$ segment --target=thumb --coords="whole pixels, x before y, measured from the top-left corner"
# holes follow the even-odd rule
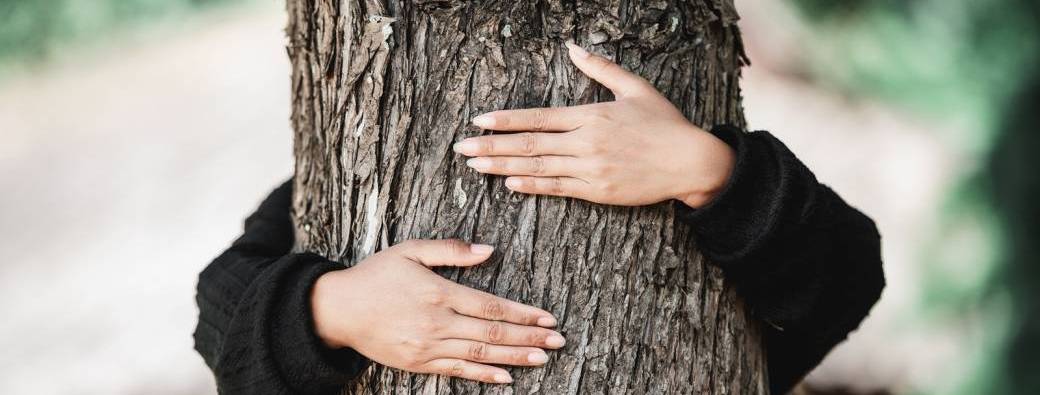
[[[574,43],[569,41],[564,44],[568,47],[568,54],[573,64],[588,77],[601,84],[613,92],[616,98],[628,97],[656,91],[646,80],[639,76],[626,70],[619,65],[603,57],[591,53]]]
[[[428,267],[445,266],[472,266],[483,262],[490,256],[494,249],[492,246],[483,244],[473,244],[457,239],[447,239],[443,240],[409,240],[392,247],[399,253],[408,259],[418,262]]]

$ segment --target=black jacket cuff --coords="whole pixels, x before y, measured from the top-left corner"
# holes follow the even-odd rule
[[[322,275],[331,271],[343,269],[341,265],[314,254],[298,254],[285,257],[295,261],[279,281],[283,286],[272,309],[272,323],[269,327],[273,356],[288,385],[301,393],[313,394],[338,393],[344,385],[358,376],[367,366],[368,360],[352,349],[329,349],[316,333],[311,308],[310,297],[315,281]]]
[[[765,158],[769,152],[748,146],[754,143],[743,130],[729,125],[721,125],[713,128],[711,133],[729,145],[735,152],[734,168],[725,186],[713,200],[697,210],[679,202],[675,202],[677,217],[691,226],[698,235],[698,247],[719,266],[726,268],[730,263],[747,257],[763,243],[768,241],[766,236],[772,233],[774,224],[766,214],[777,210],[768,206],[779,204],[777,189],[778,179],[777,169],[769,167],[772,158]]]
[[[814,209],[818,184],[812,174],[778,139],[763,131],[748,133],[727,124],[713,128],[712,133],[732,147],[737,155],[734,168],[728,183],[714,200],[698,210],[677,202],[677,218],[690,226],[696,235],[698,248],[713,263],[722,268],[749,302],[755,315],[776,328],[784,327],[803,318],[811,308],[825,283],[819,262],[808,255],[815,253],[805,244],[821,235],[806,231],[809,212]]]

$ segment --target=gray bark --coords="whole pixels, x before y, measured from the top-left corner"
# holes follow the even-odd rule
[[[511,195],[499,177],[483,176],[466,168],[449,147],[457,140],[482,133],[468,124],[473,115],[496,109],[571,105],[610,100],[610,92],[581,75],[569,62],[563,42],[568,39],[611,58],[651,81],[696,124],[708,126],[723,122],[743,125],[738,82],[744,59],[731,0],[542,0],[538,1],[372,0],[362,1],[288,0],[296,166],[294,209],[299,250],[314,251],[349,265],[385,247],[410,238],[459,238],[496,245],[496,253],[487,264],[463,270],[444,270],[439,273],[459,283],[552,311],[569,343],[542,368],[512,368],[513,385],[484,385],[438,376],[417,375],[375,365],[345,392],[381,394],[519,393],[692,393],[751,394],[767,392],[764,356],[757,326],[718,270],[703,260],[688,229],[676,222],[670,204],[633,208],[601,206],[571,199]]]

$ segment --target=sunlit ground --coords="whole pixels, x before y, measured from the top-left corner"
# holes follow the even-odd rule
[[[265,2],[259,6],[213,11],[173,24],[146,29],[93,51],[71,52],[48,65],[0,80],[0,185],[0,257],[0,314],[6,322],[0,329],[0,394],[190,394],[214,392],[212,378],[192,347],[191,335],[197,314],[193,298],[197,272],[238,234],[241,221],[268,190],[291,173],[288,71],[282,28],[285,19],[279,2]],[[796,56],[799,44],[782,9],[739,1],[745,18],[743,29],[754,66],[747,70],[744,85],[747,116],[753,128],[771,130],[799,154],[820,178],[876,220],[883,236],[888,288],[868,321],[809,378],[818,386],[845,385],[863,390],[889,388],[899,393],[942,390],[941,377],[962,371],[964,333],[957,329],[939,330],[910,321],[920,297],[922,247],[935,231],[939,205],[955,177],[969,164],[936,138],[935,126],[903,115],[882,105],[834,94],[790,76],[790,56]]]

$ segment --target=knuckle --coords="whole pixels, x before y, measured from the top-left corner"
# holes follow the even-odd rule
[[[508,170],[509,166],[509,162],[502,158],[498,157],[494,157],[490,159],[490,168],[498,170]]]
[[[436,320],[431,317],[428,317],[421,320],[418,325],[418,329],[424,333],[435,333],[439,332],[442,328],[442,324]]]
[[[513,364],[518,365],[523,365],[528,364],[528,356],[529,352],[523,351],[518,350],[511,353],[510,359]]]
[[[402,356],[402,362],[407,366],[417,367],[427,363],[429,359],[425,356],[428,354],[428,347],[421,348],[414,348],[409,352]]]
[[[519,312],[518,316],[521,322],[528,325],[536,323],[539,317],[535,315],[527,312]]]
[[[528,191],[538,192],[538,186],[536,182],[531,178],[526,177],[522,177],[520,182],[520,186],[521,190]]]
[[[546,130],[549,123],[549,112],[544,109],[539,108],[533,110],[532,115],[532,129],[537,131],[541,131]]]
[[[526,335],[526,340],[529,345],[540,345],[544,344],[547,335],[539,331],[532,331]]]
[[[610,165],[605,161],[597,161],[592,164],[591,172],[594,176],[599,177],[607,176],[610,172]]]
[[[416,357],[428,354],[433,348],[433,343],[426,339],[420,339],[416,344],[416,348],[415,348],[417,352]]]
[[[456,361],[451,363],[443,369],[443,374],[447,376],[460,377],[464,374],[465,368],[464,370],[464,365],[462,361]]]
[[[592,58],[593,66],[597,72],[602,73],[609,72],[614,63],[607,59],[603,57],[596,56]]]
[[[468,247],[467,243],[457,239],[451,239],[446,241],[446,247],[450,256],[458,256],[463,255],[468,253]]]
[[[496,383],[495,378],[494,379],[495,374],[492,372],[484,372],[480,374],[479,380],[488,383]]]
[[[596,138],[594,133],[589,133],[588,135],[582,136],[584,137],[577,142],[575,148],[581,153],[587,155],[597,155],[598,145],[594,139]]]
[[[521,153],[528,155],[533,155],[537,150],[537,141],[535,133],[525,132],[520,135],[521,143]]]
[[[549,192],[554,195],[563,195],[564,191],[563,183],[561,179],[557,177],[550,179]]]
[[[493,139],[489,138],[480,138],[478,141],[479,153],[488,154],[494,153],[495,147]]]
[[[487,346],[483,343],[475,343],[470,346],[467,353],[470,359],[474,361],[482,361],[486,360],[487,356]]]
[[[606,152],[608,140],[601,133],[595,132],[597,133],[592,133],[585,139],[585,143],[588,150],[590,154],[597,155],[602,154]]]
[[[421,302],[429,306],[441,306],[446,303],[448,295],[448,287],[444,284],[436,284],[429,287],[421,296]]]
[[[545,160],[541,157],[533,157],[531,163],[531,173],[535,175],[540,175],[545,173]]]
[[[583,126],[593,128],[600,128],[608,124],[608,120],[603,110],[597,107],[589,110],[584,114],[583,119]]]
[[[407,367],[412,371],[429,371],[429,365],[428,367],[429,360],[427,359],[417,357],[413,357],[405,361]]]
[[[401,359],[401,365],[408,370],[417,371],[421,370],[421,366],[423,365],[423,361],[419,358],[412,356],[408,356]]]
[[[501,320],[503,313],[503,308],[502,303],[494,299],[489,299],[483,303],[483,312],[486,318],[492,320]]]
[[[607,59],[602,56],[597,54],[596,56],[589,56],[588,63],[597,70],[599,70],[607,63]]]
[[[418,337],[411,337],[404,340],[403,343],[404,349],[408,351],[406,358],[410,360],[413,359],[419,359],[421,355],[422,355],[429,350],[430,346],[429,342],[425,339]]]
[[[504,333],[505,329],[501,324],[496,322],[492,322],[487,326],[486,331],[486,337],[489,343],[496,344],[500,344],[504,338],[505,334]]]

